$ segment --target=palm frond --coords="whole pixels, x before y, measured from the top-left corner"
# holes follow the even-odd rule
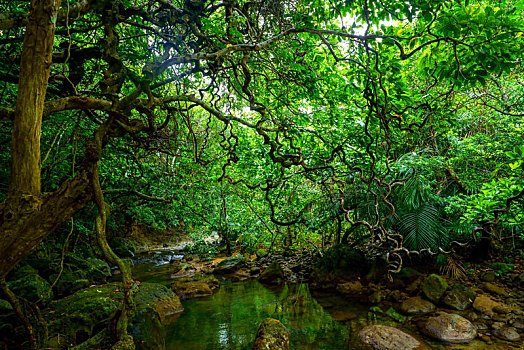
[[[437,251],[439,247],[445,245],[447,238],[442,226],[439,221],[441,220],[438,209],[434,206],[430,204],[426,204],[409,213],[405,214],[400,217],[400,231],[404,238],[404,245],[411,250],[416,250],[429,249],[432,251]]]

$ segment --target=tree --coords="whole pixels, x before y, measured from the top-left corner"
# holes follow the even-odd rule
[[[282,226],[298,223],[314,201],[297,201],[289,211],[280,215],[273,201],[283,187],[305,175],[312,185],[330,183],[331,193],[341,192],[341,211],[350,225],[366,227],[393,258],[404,252],[401,235],[390,231],[385,223],[394,215],[395,205],[389,201],[393,189],[404,182],[390,168],[407,149],[401,139],[433,137],[447,127],[446,120],[455,113],[453,100],[458,92],[484,85],[490,79],[508,74],[521,64],[522,9],[520,3],[471,1],[462,3],[452,1],[408,3],[372,0],[331,2],[316,0],[307,1],[87,0],[63,2],[34,0],[29,11],[20,0],[6,3],[0,23],[2,56],[0,79],[4,88],[0,115],[2,126],[12,130],[9,190],[0,208],[0,278],[4,276],[26,255],[58,226],[94,199],[101,213],[106,212],[98,174],[104,148],[116,150],[124,143],[132,149],[153,150],[155,157],[179,157],[174,151],[179,143],[196,164],[221,162],[220,180],[261,190],[269,204],[271,221]],[[62,117],[69,120],[70,129],[80,129],[82,161],[71,162],[72,174],[58,174],[59,186],[48,193],[41,193],[41,147],[48,149],[52,144],[41,144],[40,135],[48,136],[41,120],[52,122]],[[354,208],[344,206],[345,194],[354,190],[354,180],[370,195],[372,215],[366,218],[357,216]],[[181,129],[189,136],[182,140]]]

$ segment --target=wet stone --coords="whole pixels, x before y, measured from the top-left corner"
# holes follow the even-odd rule
[[[495,330],[494,329],[494,334],[498,337],[504,340],[511,341],[516,341],[520,339],[521,338],[519,334],[515,328],[513,327],[503,326],[499,328]]]
[[[428,334],[429,335],[441,341],[452,343],[467,343],[473,340],[477,334],[475,327],[470,321],[458,315],[454,314],[441,313],[439,316],[428,318],[424,327]]]
[[[457,310],[462,311],[468,308],[472,304],[476,297],[476,293],[469,288],[457,282],[445,295],[442,301],[443,303],[453,309]]]
[[[435,305],[429,301],[426,300],[419,296],[415,297],[409,298],[402,302],[400,309],[403,313],[408,314],[424,314],[432,312],[435,310]]]
[[[369,345],[376,350],[394,350],[427,349],[427,347],[419,341],[410,335],[396,328],[382,325],[371,325],[363,328],[359,333],[359,337],[362,342]]]
[[[422,285],[422,289],[425,296],[431,301],[437,303],[446,291],[448,287],[447,283],[441,276],[434,274],[430,274],[424,281]]]

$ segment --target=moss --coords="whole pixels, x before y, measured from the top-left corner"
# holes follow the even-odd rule
[[[281,322],[275,319],[270,318],[266,318],[259,327],[256,336],[254,344],[252,348],[254,350],[270,349],[275,350],[282,350],[289,349],[290,337],[290,333]]]
[[[35,302],[39,301],[45,305],[51,301],[53,297],[53,293],[50,284],[44,279],[36,274],[28,274],[14,281],[8,283],[10,289],[18,296],[26,299],[30,301]]]
[[[422,289],[426,297],[431,301],[435,303],[439,301],[439,300],[445,292],[447,290],[448,286],[447,282],[440,276],[435,274],[432,274],[427,277],[423,283]]]

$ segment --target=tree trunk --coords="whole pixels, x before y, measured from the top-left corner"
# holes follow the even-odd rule
[[[0,242],[0,278],[4,277],[13,268],[15,264],[31,251],[45,236],[42,231],[50,227],[56,227],[50,215],[42,217],[43,210],[53,206],[55,198],[43,201],[41,195],[40,174],[41,170],[40,157],[40,140],[43,109],[52,58],[55,24],[61,0],[32,0],[29,17],[24,38],[20,67],[20,78],[18,88],[17,102],[15,108],[11,147],[11,167],[10,180],[7,199],[0,207],[0,231],[2,235]],[[56,208],[57,211],[67,211],[71,208]],[[53,220],[57,220],[55,211]]]
[[[61,0],[32,0],[30,13],[23,44],[23,50],[20,65],[20,76],[12,137],[11,152],[11,170],[8,196],[16,201],[24,197],[37,203],[40,196],[40,142],[42,118],[45,98],[52,59],[55,24]]]

